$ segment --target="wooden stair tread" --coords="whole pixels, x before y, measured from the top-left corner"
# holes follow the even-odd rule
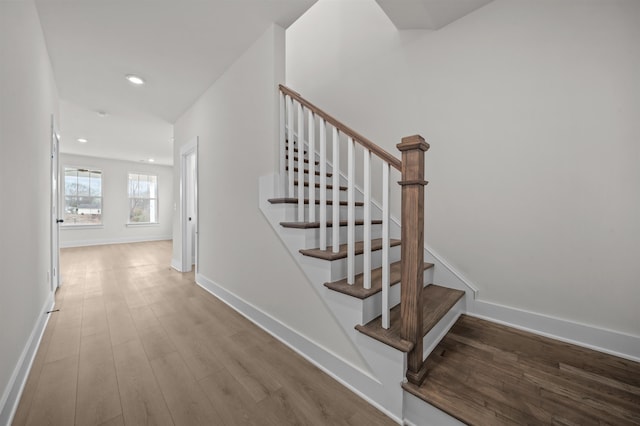
[[[325,173],[325,177],[331,177],[334,175],[330,172]],[[320,172],[317,170],[316,169],[315,174],[316,176],[320,176]],[[308,174],[309,173],[308,169],[304,169],[304,174]],[[298,172],[298,168],[296,167],[294,167],[294,172],[296,173]],[[288,164],[285,169],[288,171],[289,169]]]
[[[341,186],[338,188],[342,191],[346,191],[348,188],[345,186]],[[326,189],[333,189],[333,185],[331,184],[326,184]],[[315,184],[315,188],[320,188],[321,184],[316,182]],[[299,183],[299,181],[298,180],[294,180],[294,184],[296,187]],[[304,184],[305,188],[309,186],[309,182],[305,181]]]
[[[427,359],[427,377],[421,386],[405,383],[403,389],[465,423],[470,425],[501,424],[640,424],[640,386],[633,385],[640,374],[640,363],[616,357],[469,316],[463,314]],[[563,368],[566,362],[573,363],[573,368]]]
[[[280,225],[286,228],[307,229],[312,229],[320,227],[320,222],[281,222]],[[371,220],[372,225],[377,225],[382,224],[382,220]],[[365,223],[363,220],[356,220],[355,223],[356,226],[361,226]],[[340,226],[347,226],[348,224],[346,220],[340,221]],[[331,220],[327,222],[327,227],[332,227],[333,224]]]
[[[324,286],[332,290],[354,297],[361,299],[363,299],[382,291],[382,267],[371,270],[371,288],[366,290],[363,286],[364,278],[364,274],[356,274],[354,284],[348,284],[346,278],[338,281],[325,283]],[[401,279],[401,260],[390,264],[390,286],[392,286],[399,283]],[[433,264],[424,262],[424,269],[426,270],[434,266]]]
[[[298,204],[298,198],[288,197],[280,198],[274,198],[267,200],[272,204]],[[345,201],[340,201],[340,206],[347,206],[349,202]],[[355,202],[355,206],[364,206],[364,202]],[[326,205],[333,205],[333,200],[326,200]],[[309,199],[304,199],[304,204],[309,204]],[[315,204],[318,205],[320,204],[320,200],[315,199]]]
[[[327,250],[320,250],[319,248],[309,249],[302,249],[298,251],[303,255],[331,261],[346,258],[347,256],[348,244],[341,244],[337,253],[332,253],[332,247],[328,245]],[[371,240],[371,250],[376,251],[382,249],[382,238]],[[355,243],[355,254],[358,255],[363,253],[364,249],[364,241],[359,241]],[[400,245],[402,241],[395,239],[390,239],[390,246],[392,247]]]
[[[465,294],[464,291],[447,288],[432,284],[430,284],[423,289],[422,294],[423,318],[423,335],[427,334],[458,301]],[[381,315],[365,325],[357,325],[356,329],[362,333],[404,352],[410,352],[414,344],[401,338],[401,329],[400,304],[391,309],[390,316],[390,325],[389,329],[384,329],[381,324]]]

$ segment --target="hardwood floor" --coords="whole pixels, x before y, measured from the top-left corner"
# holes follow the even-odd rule
[[[366,402],[195,284],[193,273],[182,274],[170,269],[171,243],[163,241],[64,249],[61,254],[63,284],[56,296],[56,307],[61,310],[52,314],[23,393],[13,425],[276,425],[390,425],[394,423]]]
[[[475,318],[463,315],[427,359],[428,374],[424,383],[419,387],[404,383],[404,389],[470,425],[625,425],[640,425],[640,364],[627,360]]]

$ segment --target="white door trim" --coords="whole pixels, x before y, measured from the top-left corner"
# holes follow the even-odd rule
[[[60,139],[54,115],[51,115],[51,147],[50,190],[51,194],[50,199],[50,228],[51,232],[50,239],[51,260],[49,273],[50,279],[50,290],[54,293],[61,284],[60,272],[59,251],[60,247],[59,240],[59,224],[57,221],[60,217],[60,176],[59,157]]]
[[[188,180],[187,176],[188,170],[187,164],[188,158],[191,154],[195,154],[195,178],[194,199],[196,211],[195,240],[195,262],[196,274],[198,271],[198,230],[199,225],[198,216],[199,211],[198,206],[198,136],[180,148],[180,214],[181,238],[182,242],[181,247],[181,272],[187,272],[192,270],[192,259],[189,255],[187,230],[188,232],[187,191]]]

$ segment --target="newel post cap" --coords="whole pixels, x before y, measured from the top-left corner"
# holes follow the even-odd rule
[[[430,146],[421,135],[413,135],[411,136],[403,137],[400,143],[396,145],[399,151],[405,151],[414,150],[418,149],[422,151],[427,151],[430,147]]]

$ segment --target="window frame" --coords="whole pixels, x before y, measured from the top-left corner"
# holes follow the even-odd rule
[[[66,164],[61,167],[62,176],[60,180],[62,184],[62,191],[60,191],[61,200],[60,201],[60,205],[62,208],[62,214],[64,221],[60,225],[62,229],[87,229],[104,228],[104,185],[105,173],[100,167],[86,166],[78,166],[71,164]],[[100,180],[100,196],[96,197],[91,195],[88,196],[95,198],[100,198],[100,223],[75,223],[69,222],[66,216],[66,211],[67,207],[66,176],[67,169],[74,169],[77,171],[99,172],[101,177]],[[76,192],[75,198],[79,197]]]
[[[160,196],[159,192],[159,176],[157,173],[146,171],[127,171],[126,187],[127,205],[128,205],[126,227],[134,227],[157,226],[160,224],[159,210],[159,200]],[[156,197],[154,198],[150,196],[148,198],[142,197],[131,197],[129,192],[130,182],[130,175],[140,175],[148,177],[155,177],[156,183]],[[131,222],[131,199],[148,200],[155,200],[155,221],[143,222]]]

